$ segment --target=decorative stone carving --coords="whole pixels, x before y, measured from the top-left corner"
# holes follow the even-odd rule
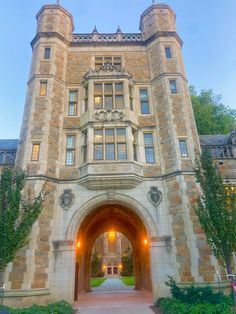
[[[73,191],[69,189],[65,189],[63,193],[63,194],[60,195],[60,200],[59,198],[60,204],[65,210],[68,210],[73,204],[75,196],[72,192]]]
[[[107,192],[107,198],[110,200],[114,200],[115,198],[115,193],[114,189],[108,189]]]
[[[118,68],[114,65],[110,63],[106,63],[99,68],[100,69],[95,69],[89,68],[89,69],[85,74],[83,78],[86,80],[87,80],[94,77],[98,77],[100,78],[106,76],[104,77],[110,76],[119,75],[119,77],[124,77],[128,78],[134,82],[135,82],[134,76],[125,68],[119,69],[121,68]]]
[[[114,110],[102,110],[104,111],[96,112],[95,115],[95,119],[102,121],[110,121],[123,120],[124,116],[124,113],[120,111]]]
[[[101,66],[98,71],[108,71],[110,72],[114,71],[118,71],[117,70],[116,66],[109,62],[105,62],[107,63],[103,63],[105,64]]]
[[[152,186],[149,191],[147,195],[147,197],[150,203],[152,203],[156,208],[159,205],[162,200],[162,192],[158,190],[158,187]]]

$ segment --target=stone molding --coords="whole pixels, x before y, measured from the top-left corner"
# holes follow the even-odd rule
[[[130,162],[117,162],[113,163],[103,162],[101,163],[88,163],[84,165],[79,168],[80,172],[80,179],[78,183],[90,190],[102,189],[108,189],[112,186],[114,188],[133,188],[139,184],[143,181],[143,166]]]
[[[84,220],[92,211],[100,206],[104,205],[115,204],[122,205],[134,211],[140,218],[142,220],[147,232],[149,238],[154,238],[158,237],[158,227],[153,217],[146,207],[134,198],[127,195],[116,192],[113,199],[109,199],[109,195],[106,191],[106,193],[93,197],[76,210],[70,219],[66,232],[66,238],[70,241],[72,239],[76,239],[77,234],[80,226]]]
[[[95,119],[99,120],[100,121],[109,121],[107,122],[114,121],[118,121],[123,120],[125,115],[124,114],[122,111],[114,110],[101,110],[103,111],[96,112],[94,115]]]
[[[93,78],[97,78],[103,76],[107,77],[114,76],[117,78],[118,77],[124,77],[129,79],[133,81],[134,82],[133,76],[128,70],[124,68],[120,70],[119,70],[114,66],[110,64],[105,65],[101,66],[101,68],[97,70],[91,68],[86,72],[84,76],[83,75],[84,80],[87,80]]]

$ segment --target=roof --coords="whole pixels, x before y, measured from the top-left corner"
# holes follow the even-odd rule
[[[0,150],[7,150],[11,151],[12,150],[17,150],[18,143],[18,139],[0,139]]]
[[[226,134],[228,135],[199,135],[200,144],[203,145],[227,145],[229,144],[230,134]]]

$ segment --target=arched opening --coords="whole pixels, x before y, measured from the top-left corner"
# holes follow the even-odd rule
[[[99,236],[95,241],[92,250],[92,263],[91,279],[104,277],[104,279],[109,278],[115,278],[122,277],[126,276],[133,277],[133,253],[132,246],[130,242],[123,234],[112,229],[108,231]]]
[[[76,268],[75,277],[75,300],[77,299],[78,293],[91,291],[90,283],[91,273],[91,266],[92,248],[97,238],[102,234],[113,230],[123,234],[130,242],[132,246],[134,265],[135,289],[145,289],[150,291],[152,287],[150,271],[149,242],[147,231],[141,218],[132,210],[124,205],[116,204],[108,204],[99,206],[88,214],[84,219],[79,228],[77,236]]]

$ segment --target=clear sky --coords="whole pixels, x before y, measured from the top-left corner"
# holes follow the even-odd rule
[[[177,32],[184,41],[183,52],[187,76],[189,83],[194,85],[198,90],[212,88],[216,94],[222,94],[224,104],[236,109],[236,0],[166,0],[165,3],[169,4],[177,14]],[[0,0],[1,7],[0,12],[0,36],[1,40],[0,65],[0,138],[18,138],[22,119],[26,90],[26,86],[31,58],[31,51],[30,42],[35,35],[36,23],[35,16],[42,5],[56,3],[56,0]],[[151,4],[153,0],[92,0],[88,1],[76,0],[61,0],[61,5],[70,11],[74,17],[75,27],[75,32],[84,33],[90,33],[96,23],[99,32],[115,32],[119,23],[122,32],[138,32],[140,14]]]

